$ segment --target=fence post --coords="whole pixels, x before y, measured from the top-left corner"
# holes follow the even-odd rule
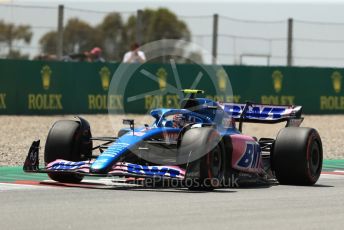
[[[213,17],[213,29],[212,46],[212,64],[218,64],[216,63],[217,55],[217,47],[218,31],[218,14],[214,14]]]
[[[57,56],[58,60],[62,60],[61,59],[63,55],[63,27],[64,9],[64,5],[59,5],[58,8],[58,20],[57,43]]]
[[[136,28],[136,42],[141,45],[142,41],[142,24],[143,26],[142,19],[143,11],[141,10],[137,10]]]
[[[288,32],[287,43],[287,66],[292,66],[293,64],[293,55],[292,53],[293,49],[292,45],[293,41],[293,20],[294,19],[290,18],[288,20],[288,27],[287,34]]]

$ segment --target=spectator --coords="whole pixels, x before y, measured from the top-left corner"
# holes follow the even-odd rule
[[[131,51],[126,52],[123,58],[123,62],[126,63],[143,63],[147,60],[146,59],[144,52],[139,49],[140,48],[139,44],[135,43],[134,43],[131,48]]]
[[[101,56],[102,52],[102,50],[98,47],[96,47],[92,49],[89,54],[90,57],[92,62],[105,62],[105,59]]]

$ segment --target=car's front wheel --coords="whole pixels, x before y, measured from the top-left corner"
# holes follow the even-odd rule
[[[91,135],[90,130],[81,130],[81,122],[72,120],[61,120],[54,123],[54,124],[50,130],[46,141],[45,148],[44,159],[46,164],[54,161],[60,159],[71,161],[79,161],[84,160],[84,155],[89,155],[92,148],[91,142],[87,143],[85,148],[85,136],[88,140]],[[55,172],[53,173],[48,173],[48,176],[52,179],[59,182],[70,183],[76,183],[80,182],[83,178],[83,176],[67,173]],[[87,151],[87,153],[81,151]]]
[[[226,169],[225,147],[220,135],[215,129],[208,127],[201,128],[194,128],[186,131],[182,138],[178,153],[179,155],[177,160],[185,165],[187,171],[185,181],[185,185],[191,190],[210,190],[221,187],[224,180]]]

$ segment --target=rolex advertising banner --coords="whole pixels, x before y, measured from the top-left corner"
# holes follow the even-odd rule
[[[269,104],[291,104],[302,105],[306,114],[335,114],[344,113],[344,96],[342,86],[344,70],[331,68],[269,67],[237,66],[220,66],[184,64],[171,65],[167,64],[155,64],[147,63],[143,65],[134,64],[55,62],[7,60],[0,60],[0,114],[72,114],[95,113],[107,113],[108,110],[120,113],[146,113],[152,109],[162,107],[179,107],[179,100],[183,96],[180,92],[180,88],[193,88],[205,90],[205,97],[211,98],[217,101],[243,103],[247,101]]]

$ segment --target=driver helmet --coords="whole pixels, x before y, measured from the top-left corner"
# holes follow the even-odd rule
[[[176,128],[181,128],[185,126],[186,122],[186,117],[182,114],[175,114],[173,117],[173,127]]]

